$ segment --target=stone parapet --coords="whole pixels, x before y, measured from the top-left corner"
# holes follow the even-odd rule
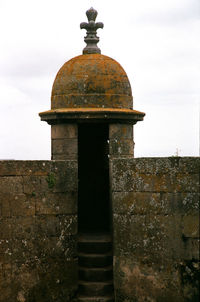
[[[113,218],[114,271],[116,298],[117,302],[125,301],[129,302],[136,301],[170,301],[175,302],[198,301],[199,297],[199,201],[200,194],[199,190],[200,158],[182,158],[178,157],[164,158],[124,158],[112,158],[110,164]]]
[[[27,301],[71,301],[77,288],[77,250],[76,248],[77,236],[77,163],[74,159],[66,161],[0,161],[0,294],[0,302]]]

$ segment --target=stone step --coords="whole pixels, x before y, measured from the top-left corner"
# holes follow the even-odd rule
[[[79,252],[88,253],[106,253],[112,250],[112,243],[110,242],[78,242],[78,250]]]
[[[113,274],[112,265],[110,266],[105,267],[97,268],[79,267],[79,280],[90,281],[98,281],[96,282],[103,281],[111,280],[113,276]]]
[[[106,267],[110,265],[112,265],[112,254],[110,251],[109,253],[101,254],[92,254],[80,253],[78,254],[79,260],[79,265],[80,267],[95,268],[102,267]]]
[[[111,235],[107,233],[85,233],[83,234],[79,234],[78,236],[78,240],[82,242],[95,242],[93,241],[100,242],[111,241]]]
[[[111,250],[112,250],[112,245],[111,236],[107,234],[81,234],[83,235],[79,235],[78,242],[78,251],[86,253],[105,253]]]
[[[107,296],[112,294],[113,292],[113,283],[112,281],[102,282],[93,282],[79,281],[79,293],[80,295],[92,297],[93,296]]]
[[[114,302],[114,297],[112,296],[97,296],[89,297],[83,296],[79,296],[78,298],[78,302]]]

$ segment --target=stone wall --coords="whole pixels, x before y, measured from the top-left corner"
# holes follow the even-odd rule
[[[198,302],[199,258],[199,182],[200,158],[131,158],[131,152],[124,149],[116,142],[119,132],[117,127],[113,126],[110,130],[110,138],[113,150],[110,159],[110,173],[112,204],[113,210],[114,275],[116,302],[176,302]],[[0,302],[56,302],[72,301],[77,288],[77,251],[76,247],[77,235],[77,159],[60,161],[0,161]],[[131,130],[126,128],[127,139],[131,138]],[[123,153],[125,157],[121,158]]]
[[[74,293],[77,287],[77,261],[76,246],[77,224],[77,161],[73,160],[65,161],[1,161],[0,164],[0,301],[3,302],[52,302],[71,301]]]
[[[173,157],[169,158],[140,158],[136,159],[130,158],[112,159],[111,164],[112,199],[113,214],[114,246],[114,277],[116,296],[116,302],[162,302],[199,301],[199,268],[198,264],[199,258],[199,184],[200,158],[186,158]]]

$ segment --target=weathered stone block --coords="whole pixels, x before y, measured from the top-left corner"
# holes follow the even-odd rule
[[[62,259],[68,260],[77,257],[77,250],[76,246],[77,244],[77,240],[76,236],[72,235],[60,234],[60,236],[56,237],[47,237],[40,234],[40,237],[36,238],[35,243],[37,247],[38,248],[34,250],[37,251],[37,257],[39,261],[48,261],[49,258]]]
[[[135,167],[135,163],[134,162],[129,160],[130,159],[122,159],[116,160],[118,159],[113,159],[111,160],[110,161],[110,170],[111,190],[114,191],[130,191],[132,187],[132,176],[134,172]]]
[[[10,204],[11,208],[11,215],[14,216],[31,216],[35,215],[35,201],[31,197],[27,198],[25,194],[19,194],[14,196]]]
[[[30,216],[24,217],[18,216],[20,217],[13,217],[12,222],[12,237],[14,238],[21,239],[25,239],[35,237],[37,233],[36,234],[35,221],[35,217]]]
[[[55,179],[54,186],[50,189],[54,192],[68,192],[77,191],[78,179],[78,168],[77,161],[75,160],[70,160],[66,161],[62,161],[54,162],[53,161],[51,169],[52,177],[56,176],[55,177]],[[43,183],[45,183],[48,181],[44,178],[40,178]]]
[[[135,171],[142,174],[157,174],[168,173],[171,169],[171,162],[169,158],[139,158],[135,159],[130,159],[129,162],[134,162],[135,164]]]
[[[77,156],[71,157],[70,158],[68,154],[52,154],[51,158],[53,159],[51,160],[61,161],[61,160],[63,161],[71,159],[75,160],[73,159],[77,159]]]
[[[144,262],[149,264],[153,262],[160,263],[166,263],[172,259],[176,259],[182,257],[183,253],[183,246],[181,228],[181,217],[156,215],[131,215],[133,216],[125,215],[119,215],[115,214],[114,217],[113,227],[114,231],[114,251],[115,255],[131,255]]]
[[[40,236],[44,237],[59,236],[60,232],[60,228],[59,217],[54,215],[41,215],[35,217],[35,221],[36,235],[40,237]]]
[[[50,215],[57,214],[73,214],[77,213],[77,194],[78,193],[74,192],[56,193],[48,192],[50,193],[45,193],[38,195],[38,193],[35,197],[36,207],[36,214],[52,214]]]
[[[147,235],[145,247],[145,251],[147,255],[150,254],[154,257],[151,258],[153,259],[157,258],[157,262],[160,263],[163,261],[166,263],[172,261],[172,259],[181,259],[183,255],[183,245],[181,227],[181,215],[176,215],[150,215],[146,216],[146,223]]]
[[[9,217],[11,216],[10,201],[12,200],[13,196],[13,194],[5,193],[0,193],[0,217]]]
[[[24,190],[23,188],[24,193],[34,195],[36,192],[40,192],[41,190],[41,181],[40,177],[32,175],[28,176],[23,176],[23,186]]]
[[[170,186],[171,186],[170,180],[168,176],[164,175],[153,175],[139,174],[135,173],[133,177],[133,187],[136,191],[140,191],[159,192],[167,192],[170,187],[170,192],[171,190]]]
[[[13,222],[12,218],[0,218],[0,240],[3,239],[8,239],[12,237],[12,232]]]
[[[200,257],[200,239],[198,238],[194,238],[182,237],[183,243],[183,259],[186,260],[191,260],[193,259],[199,261]]]
[[[182,173],[194,173],[196,174],[200,173],[200,156],[199,158],[197,157],[181,157],[180,160],[179,165],[179,169],[180,169]]]
[[[109,139],[132,139],[133,141],[133,127],[132,125],[124,124],[110,124],[109,127]]]
[[[62,159],[77,159],[78,147],[78,143],[76,138],[72,138],[70,139],[52,139],[52,159],[58,159],[57,156],[58,154],[61,160],[60,156],[63,155],[63,157]]]
[[[49,170],[50,170],[51,166],[51,161],[37,160],[39,161],[21,161],[18,166],[21,166],[21,169],[18,169],[21,171],[21,175],[28,175],[43,176],[47,175]]]
[[[11,273],[12,273],[11,269],[11,265],[7,264],[5,265],[3,265],[1,270],[0,273],[0,302],[14,302],[14,300],[12,296],[12,282]]]
[[[0,287],[1,285],[3,289],[2,282],[8,283],[5,285],[12,285],[10,284],[12,280],[12,267],[11,263],[4,263],[0,265]]]
[[[199,301],[199,280],[200,270],[199,261],[195,261],[194,259],[190,260],[186,260],[181,262],[178,267],[179,268],[181,285],[182,290],[182,294],[184,298],[184,301],[192,301],[190,302],[196,301],[194,302]]]
[[[0,243],[0,262],[1,268],[4,272],[4,266],[8,264],[11,265],[12,259],[12,239],[2,239],[2,237],[1,236]]]
[[[170,187],[170,192],[172,189],[169,177],[166,175],[159,175],[139,174],[139,173],[123,169],[125,170],[114,171],[114,173],[112,181],[112,190],[115,191],[125,191],[132,192],[130,191],[141,192],[168,192]]]
[[[5,160],[7,161],[0,161],[0,176],[8,176],[21,175],[21,170],[18,174],[18,172],[19,161],[9,160]]]
[[[57,259],[53,258],[49,258],[46,262],[44,262],[37,267],[38,273],[34,278],[34,282],[32,282],[32,286],[26,286],[24,291],[23,291],[25,299],[29,302],[46,302],[53,301],[51,302],[64,301],[72,301],[73,298],[77,289],[78,279],[78,273],[77,260],[72,260],[68,261],[63,259]],[[30,278],[29,281],[31,281],[32,270],[31,267],[22,267],[21,272],[22,277],[24,281],[26,275]],[[16,277],[16,283],[19,289],[23,290],[23,284],[22,279],[18,281]]]
[[[168,213],[174,213],[188,214],[186,215],[198,213],[199,209],[199,197],[200,197],[199,193],[162,193],[160,194],[161,198],[161,203],[166,205],[167,209],[168,209]]]
[[[1,191],[1,193],[11,193],[9,192],[16,193],[23,193],[22,177],[18,176],[14,177],[15,176],[11,176],[7,177],[0,177]]]
[[[111,161],[111,167],[112,191],[128,191],[151,192],[199,192],[199,174],[181,174],[175,173],[173,169],[170,173],[142,174],[136,171],[136,164],[135,160],[129,159],[115,159]]]
[[[127,302],[139,301],[144,302],[142,301],[162,302],[160,301],[169,302],[182,302],[186,301],[183,296],[181,287],[180,286],[179,271],[176,266],[172,264],[166,268],[168,270],[163,270],[164,266],[159,269],[155,268],[154,264],[150,266],[142,263],[134,259],[127,257],[115,257],[114,262],[114,270],[116,293],[116,302],[129,301]]]
[[[58,124],[56,125],[52,125],[51,128],[51,138],[53,139],[66,138],[70,139],[73,138],[77,138],[78,133],[77,124]]]
[[[141,252],[141,240],[146,237],[145,218],[145,216],[141,215],[134,216],[114,214],[113,219],[113,224],[114,238],[113,242],[114,246],[114,255],[127,255],[131,254],[135,256],[135,255],[139,255]]]
[[[164,174],[168,173],[177,174],[189,174],[191,173],[198,174],[200,170],[200,166],[199,162],[200,160],[198,158],[186,157],[181,158],[181,157],[156,158],[155,157],[153,158],[144,158],[116,159],[112,161],[116,161],[119,165],[125,165],[124,161],[127,161],[127,166],[133,166],[134,168],[133,170],[142,174]]]
[[[160,199],[160,193],[138,192],[113,192],[112,197],[113,212],[117,214],[121,214],[134,215],[138,214],[142,215],[152,213],[168,213],[169,210],[166,204],[163,203]]]
[[[12,256],[12,263],[17,263],[22,264],[25,266],[29,265],[31,262],[34,267],[36,261],[39,261],[39,254],[37,242],[35,239],[34,234],[31,236],[27,236],[26,234],[26,237],[18,236],[18,238],[14,238],[13,236],[12,243],[12,252],[11,250]]]
[[[48,176],[25,176],[23,177],[24,181],[24,193],[29,194],[33,197],[37,195],[38,193],[53,192],[59,192],[76,191],[77,189],[77,162],[75,161],[70,161],[67,165],[65,164],[61,161],[56,164],[57,165],[52,165],[51,171],[46,175]]]
[[[134,143],[132,139],[119,139],[115,138],[117,139],[110,139],[109,142],[109,154],[115,156],[131,155],[133,156]]]
[[[77,236],[75,235],[63,235],[65,236],[60,236],[58,241],[57,242],[57,246],[63,250],[64,258],[69,260],[70,259],[77,259]]]
[[[197,215],[185,215],[182,217],[183,235],[183,236],[193,238],[198,238],[199,236],[199,213],[195,214]]]
[[[77,222],[77,215],[67,215],[69,216],[64,215],[60,215],[59,217],[60,231],[60,236],[72,235],[77,234]]]
[[[52,161],[37,160],[39,161],[29,161],[13,160],[10,160],[6,161],[0,161],[0,175],[3,176],[12,176],[17,175],[15,176],[32,175],[46,175],[48,170],[49,168],[50,170],[51,162]]]
[[[199,178],[199,174],[179,174],[175,175],[172,181],[175,193],[176,192],[199,192],[199,183],[200,185]]]

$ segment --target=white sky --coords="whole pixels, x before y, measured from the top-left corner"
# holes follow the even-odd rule
[[[46,122],[41,122],[37,113],[50,109],[50,99],[52,84],[57,72],[64,63],[73,57],[80,54],[85,46],[83,39],[85,35],[85,30],[80,30],[80,23],[87,20],[85,13],[92,5],[98,12],[97,21],[104,23],[104,29],[98,29],[100,40],[99,46],[103,54],[110,56],[119,62],[126,71],[131,83],[134,99],[134,109],[146,112],[146,116],[143,122],[139,122],[135,127],[135,157],[170,156],[175,155],[177,147],[180,156],[199,156],[199,150],[200,61],[200,0],[95,0],[0,0],[0,27],[1,31],[0,50],[0,159],[50,159],[50,127]]]

